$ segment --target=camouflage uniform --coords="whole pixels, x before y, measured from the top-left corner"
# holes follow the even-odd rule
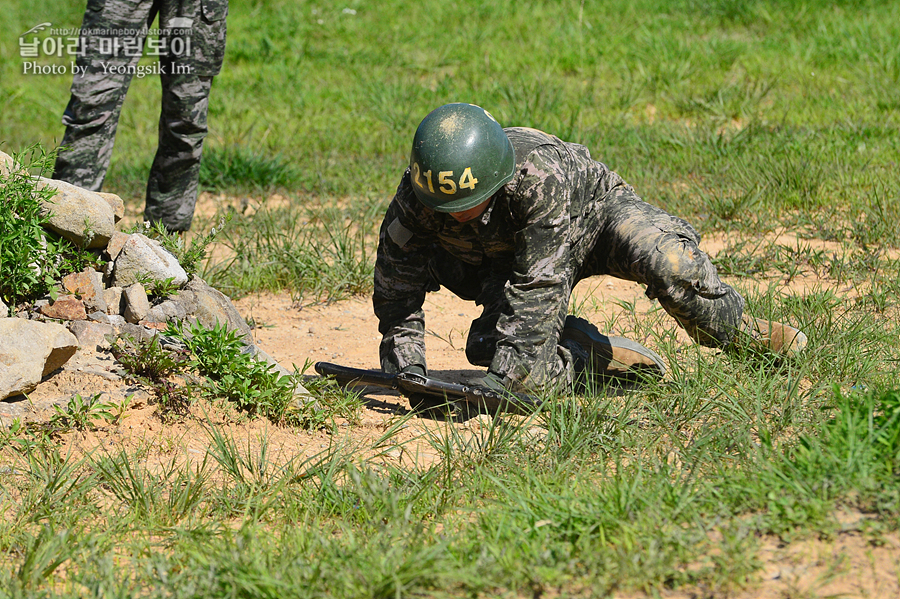
[[[380,348],[382,369],[392,373],[414,364],[425,366],[423,301],[426,293],[443,285],[459,296],[484,307],[482,315],[471,324],[465,355],[471,363],[487,367],[510,387],[528,387],[573,378],[571,354],[557,343],[575,283],[589,276],[605,274],[645,284],[647,297],[658,299],[666,311],[700,343],[716,346],[728,345],[741,321],[744,302],[739,294],[721,281],[706,254],[697,248],[701,236],[686,222],[642,201],[622,178],[592,158],[586,148],[529,128],[506,128],[516,154],[516,176],[496,193],[482,216],[464,224],[424,206],[412,192],[409,170],[404,175],[382,224],[375,269],[373,303],[383,338]]]
[[[89,0],[81,30],[137,30],[137,35],[122,35],[112,31],[81,35],[85,50],[75,63],[87,72],[74,76],[70,100],[63,116],[66,131],[61,145],[71,149],[59,152],[53,177],[96,191],[101,189],[110,160],[120,111],[130,82],[145,42],[146,32],[158,13],[160,29],[190,23],[190,48],[177,55],[160,56],[159,66],[162,94],[158,148],[150,172],[146,196],[145,220],[160,221],[171,230],[187,230],[190,226],[196,201],[202,145],[207,132],[208,99],[213,76],[220,71],[225,51],[227,0]],[[186,36],[174,29],[159,37],[166,48],[180,50]],[[114,53],[109,49],[119,45]]]

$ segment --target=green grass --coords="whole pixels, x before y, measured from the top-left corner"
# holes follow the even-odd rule
[[[452,428],[429,439],[442,459],[427,469],[360,463],[349,446],[303,460],[275,461],[264,436],[254,445],[233,439],[210,423],[207,454],[189,459],[179,455],[146,466],[144,450],[99,449],[79,460],[43,446],[9,456],[13,470],[0,483],[6,517],[0,525],[0,546],[10,559],[0,580],[0,593],[33,597],[50,588],[62,595],[142,593],[182,596],[280,595],[294,597],[518,594],[549,591],[601,595],[614,591],[703,587],[725,592],[753,584],[760,536],[830,535],[839,526],[832,515],[838,507],[861,510],[888,530],[896,530],[898,497],[893,481],[898,464],[898,391],[848,393],[828,392],[813,414],[804,408],[785,418],[797,432],[789,438],[772,432],[767,414],[737,409],[736,398],[723,397],[677,424],[644,400],[613,408],[609,400],[593,396],[576,413],[558,403],[529,421],[501,419],[467,439]]]
[[[356,235],[371,235],[405,165],[414,128],[427,111],[447,101],[472,101],[487,107],[503,124],[538,127],[588,146],[596,157],[627,178],[644,198],[690,220],[702,230],[761,231],[783,226],[825,239],[897,247],[900,198],[896,98],[900,97],[900,9],[895,3],[855,2],[691,1],[490,3],[351,3],[344,7],[305,2],[238,2],[232,3],[226,64],[214,85],[201,183],[206,190],[262,198],[275,190],[288,197],[289,205],[241,226],[229,246],[251,259],[207,271],[207,279],[237,295],[258,288],[290,288],[297,296],[366,292],[372,244]],[[8,151],[39,142],[52,149],[63,134],[59,119],[68,96],[69,76],[23,76],[17,36],[39,21],[75,28],[81,21],[81,7],[63,7],[41,0],[10,7],[0,30],[0,140]],[[106,188],[121,193],[135,213],[142,207],[146,176],[155,146],[159,99],[158,82],[149,77],[134,80],[121,119],[115,153]],[[289,240],[278,239],[271,229],[293,228]],[[205,231],[212,225],[200,218],[194,230]],[[299,232],[300,223],[317,222]]]
[[[615,331],[655,346],[670,366],[670,377],[635,392],[607,396],[601,388],[573,401],[554,402],[531,418],[501,417],[480,428],[438,427],[418,440],[400,440],[409,417],[397,417],[371,446],[344,446],[336,440],[316,457],[277,456],[266,438],[247,440],[207,421],[207,451],[198,454],[104,445],[88,455],[67,453],[62,424],[102,435],[115,408],[89,400],[67,406],[52,430],[18,425],[0,433],[0,596],[277,596],[281,597],[588,596],[680,589],[715,596],[752,588],[759,580],[762,543],[835,535],[838,509],[862,514],[851,529],[876,545],[900,525],[897,395],[900,361],[900,140],[900,4],[869,1],[680,0],[523,2],[305,2],[232,0],[226,65],[214,84],[201,184],[206,190],[259,200],[278,192],[257,211],[196,220],[195,231],[217,228],[218,252],[199,269],[206,279],[233,296],[260,289],[287,290],[303,302],[369,293],[376,228],[408,159],[413,129],[430,109],[449,101],[473,101],[489,109],[503,124],[538,127],[586,146],[651,201],[728,240],[715,262],[745,296],[753,315],[796,322],[810,337],[810,352],[784,364],[750,352],[723,354],[679,343],[661,310],[642,313],[623,303]],[[0,150],[57,145],[69,76],[23,77],[16,37],[40,21],[76,28],[84,7],[38,0],[5,7],[0,36]],[[135,80],[124,109],[107,186],[138,211],[156,141],[159,95],[156,80]],[[429,467],[365,457],[397,446],[438,456]],[[246,397],[264,388],[227,387],[225,363],[218,395]],[[820,284],[796,295],[782,289],[811,275]],[[762,234],[786,228],[800,240],[784,244]],[[355,398],[341,397],[336,409],[355,405]]]
[[[626,312],[618,322],[633,325],[631,336],[651,339],[671,366],[671,375],[636,392],[609,396],[601,389],[573,400],[552,401],[528,418],[506,416],[463,428],[437,424],[415,439],[399,437],[413,416],[394,417],[380,438],[358,445],[337,441],[313,457],[275,451],[266,434],[252,440],[206,419],[207,448],[204,452],[156,449],[148,442],[128,449],[105,443],[86,455],[67,453],[57,438],[14,429],[0,436],[4,475],[0,480],[0,593],[11,596],[148,594],[154,596],[515,596],[548,592],[582,596],[623,592],[704,589],[716,595],[755,587],[762,564],[759,548],[768,536],[785,541],[855,532],[876,545],[898,530],[900,506],[895,480],[900,463],[900,392],[894,388],[900,369],[896,301],[842,301],[831,290],[786,297],[775,288],[744,292],[755,315],[796,321],[809,333],[812,350],[799,360],[780,364],[761,354],[721,354],[679,343],[656,322],[663,314]],[[90,407],[69,406],[66,411],[95,434],[111,434]],[[379,459],[391,447],[410,455],[428,451],[436,458],[428,466]],[[192,353],[222,360],[225,352],[200,350],[210,340],[196,339]],[[837,521],[837,510],[856,511],[862,518],[851,526]]]
[[[387,197],[396,184],[416,124],[433,107],[449,101],[474,101],[490,109],[503,124],[539,127],[589,146],[597,157],[625,176],[649,199],[664,203],[684,201],[671,186],[693,179],[726,196],[765,186],[776,210],[862,204],[880,179],[897,195],[897,99],[900,93],[900,55],[894,42],[900,33],[900,10],[895,3],[857,2],[593,2],[453,4],[389,2],[371,6],[352,1],[346,8],[309,2],[244,2],[232,3],[226,64],[213,89],[210,118],[209,161],[204,167],[204,184],[211,189],[266,189],[279,186],[320,196]],[[38,142],[52,148],[63,132],[59,122],[70,82],[68,76],[23,76],[17,36],[41,20],[75,28],[80,22],[81,9],[40,1],[11,7],[0,35],[1,89],[3,141],[12,149]],[[150,77],[134,81],[123,113],[109,187],[139,201],[156,140],[158,84]]]

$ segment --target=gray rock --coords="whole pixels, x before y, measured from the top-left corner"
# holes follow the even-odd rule
[[[69,330],[75,335],[81,348],[88,348],[92,350],[109,348],[110,344],[106,337],[108,335],[114,335],[116,330],[110,325],[97,322],[81,321],[73,321],[68,324]]]
[[[198,305],[196,293],[188,289],[183,289],[178,291],[177,295],[170,297],[170,300],[178,304],[186,317],[196,313]]]
[[[7,305],[0,298],[0,318],[3,318],[8,317],[9,313],[9,309]]]
[[[164,323],[177,318],[177,312],[175,308],[175,304],[171,301],[167,300],[151,308],[142,321],[150,323]]]
[[[115,230],[114,210],[107,201],[98,194],[65,182],[40,177],[36,185],[37,190],[47,188],[56,190],[57,194],[41,207],[51,215],[46,227],[76,244],[89,248],[102,248],[106,246]]]
[[[163,282],[169,279],[173,279],[173,283],[178,286],[184,285],[188,279],[187,274],[172,254],[163,249],[160,243],[140,234],[133,234],[128,237],[116,259],[112,274],[113,285],[126,287],[145,278],[157,282]]]
[[[118,256],[130,235],[116,231],[111,238],[106,248],[107,253],[110,259],[114,261]]]
[[[94,322],[104,324],[109,324],[109,316],[104,312],[99,311],[95,311],[88,314],[88,320]]]
[[[43,377],[60,367],[76,352],[78,345],[77,338],[62,325],[23,320],[16,318],[0,319],[0,399],[32,391]]]
[[[123,314],[124,310],[123,301],[123,288],[115,286],[104,289],[103,294],[104,300],[107,305],[107,314],[112,315],[118,315]]]
[[[127,336],[138,342],[148,341],[158,333],[156,330],[149,329],[143,326],[129,323],[124,323],[118,326],[120,336]]]
[[[174,320],[181,321],[187,316],[185,309],[181,304],[173,299],[169,299],[156,306],[165,315],[165,321],[170,321]]]
[[[124,309],[123,314],[126,321],[132,323],[136,323],[143,319],[151,309],[145,288],[139,283],[134,283],[123,290],[124,302]]]
[[[98,192],[96,193],[107,202],[113,210],[114,216],[114,221],[116,224],[124,217],[125,211],[124,202],[118,195],[110,193]]]
[[[163,323],[167,322],[167,317],[164,310],[160,304],[151,308],[140,322],[145,323]]]
[[[117,314],[115,315],[108,315],[109,322],[112,326],[119,327],[126,324],[125,318],[122,316]]]
[[[198,277],[193,277],[184,290],[192,292],[191,296],[185,295],[186,301],[192,301],[195,305],[189,315],[196,317],[199,323],[207,328],[212,328],[218,323],[224,324],[231,330],[236,330],[243,334],[247,341],[251,342],[251,329],[227,296],[207,284]]]

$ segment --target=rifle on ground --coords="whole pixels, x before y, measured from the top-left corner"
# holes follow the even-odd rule
[[[414,373],[406,372],[390,374],[379,371],[353,368],[326,362],[317,362],[314,366],[317,373],[324,376],[331,375],[342,386],[353,385],[368,385],[398,391],[412,400],[421,399],[422,395],[433,401],[424,402],[434,407],[439,403],[450,404],[462,401],[473,407],[485,410],[490,413],[506,412],[519,413],[529,413],[541,405],[542,401],[530,395],[505,391],[496,391],[485,387],[447,382]]]

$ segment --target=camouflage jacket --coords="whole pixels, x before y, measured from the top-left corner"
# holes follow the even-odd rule
[[[455,258],[472,265],[482,266],[482,289],[500,299],[499,340],[489,371],[522,385],[547,383],[553,374],[550,364],[557,364],[557,339],[566,315],[571,292],[581,267],[597,239],[604,197],[613,189],[627,184],[615,173],[591,158],[588,149],[533,129],[506,128],[517,158],[514,178],[496,193],[484,214],[472,221],[460,223],[448,215],[431,210],[418,201],[411,187],[409,169],[404,175],[382,223],[375,267],[373,304],[383,338],[380,350],[382,369],[393,373],[410,364],[425,364],[423,304],[426,292],[435,289],[427,267],[439,245]]]

